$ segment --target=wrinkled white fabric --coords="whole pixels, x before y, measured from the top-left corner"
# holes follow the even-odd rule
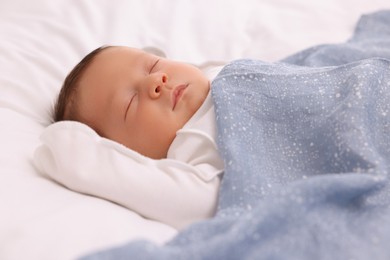
[[[136,212],[147,218],[160,221],[176,228],[180,229],[195,221],[210,217],[214,214],[220,180],[218,177],[205,181],[203,172],[194,165],[171,159],[155,160],[143,156],[117,143],[99,136],[90,128],[81,123],[65,121],[53,124],[46,129],[41,137],[42,144],[35,152],[34,160],[41,173],[49,177],[71,189],[79,192],[96,196],[112,201]]]

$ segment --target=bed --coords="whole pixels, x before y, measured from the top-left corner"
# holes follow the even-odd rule
[[[63,79],[72,67],[85,55],[93,49],[104,44],[125,45],[141,48],[158,47],[170,58],[200,64],[210,61],[226,62],[237,59],[250,57],[266,61],[276,61],[296,52],[317,44],[345,42],[350,37],[361,15],[390,7],[390,3],[384,0],[302,1],[297,0],[259,1],[254,0],[236,1],[159,1],[155,0],[139,1],[128,1],[50,0],[27,1],[19,0],[0,0],[1,61],[0,92],[1,143],[0,162],[0,259],[74,259],[126,244],[132,241],[145,240],[157,245],[162,245],[177,235],[179,231],[168,225],[147,219],[134,212],[106,200],[74,192],[51,180],[42,177],[33,163],[32,156],[40,142],[39,137],[45,128],[51,124],[52,108]],[[110,259],[110,254],[104,256]]]

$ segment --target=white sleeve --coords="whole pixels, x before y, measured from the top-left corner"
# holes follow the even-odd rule
[[[34,161],[40,172],[72,190],[109,200],[132,210],[147,218],[159,221],[180,229],[195,221],[211,217],[215,210],[220,180],[218,176],[212,179],[205,180],[202,174],[196,167],[172,159],[155,160],[145,157],[121,145],[99,136],[90,128],[82,124],[74,122],[59,122],[48,127],[41,137],[42,143],[35,152]]]

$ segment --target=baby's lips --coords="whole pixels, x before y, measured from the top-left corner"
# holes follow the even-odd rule
[[[175,87],[172,92],[172,110],[174,110],[176,106],[177,103],[183,94],[188,85],[189,84],[182,84]]]

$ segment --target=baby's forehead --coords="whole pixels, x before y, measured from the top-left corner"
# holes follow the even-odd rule
[[[104,56],[109,56],[107,57],[114,56],[120,56],[124,55],[130,57],[132,56],[137,57],[141,57],[146,55],[149,54],[140,49],[124,46],[110,46],[110,47],[101,52],[99,56],[103,57]]]
[[[138,60],[142,60],[146,58],[144,54],[141,50],[133,48],[121,46],[113,46],[104,50],[96,56],[89,66],[86,71],[85,75],[91,74],[95,76],[104,72],[111,68],[114,68],[130,62]]]
[[[80,79],[80,89],[91,88],[95,89],[107,85],[112,85],[119,81],[122,78],[127,77],[135,71],[132,69],[140,66],[153,55],[145,52],[139,49],[122,46],[113,46],[103,50],[102,52],[97,55]]]
[[[146,61],[155,55],[146,52],[140,49],[122,46],[113,46],[104,50],[96,56],[94,60],[91,62],[89,70],[92,71],[96,71],[96,69],[112,66],[119,66],[129,64],[135,65],[135,64]]]

